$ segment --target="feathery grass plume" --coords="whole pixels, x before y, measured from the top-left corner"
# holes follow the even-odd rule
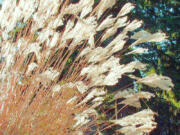
[[[1,45],[0,82],[0,134],[23,135],[29,135],[50,134],[55,135],[59,134],[68,135],[76,135],[102,134],[100,133],[109,134],[105,131],[110,128],[112,133],[119,132],[126,134],[143,134],[150,133],[156,126],[154,119],[155,113],[148,109],[139,112],[126,110],[129,107],[140,108],[141,106],[139,99],[149,99],[154,95],[148,92],[143,92],[136,93],[131,90],[127,90],[127,87],[120,87],[119,92],[113,93],[116,96],[111,100],[117,102],[117,106],[113,107],[117,111],[101,110],[105,115],[109,113],[112,117],[99,123],[99,114],[97,110],[103,106],[108,96],[108,86],[114,87],[124,76],[128,76],[137,79],[137,82],[155,87],[159,87],[165,89],[172,85],[169,78],[155,75],[145,78],[141,80],[128,75],[137,70],[144,70],[147,66],[140,62],[122,63],[123,55],[127,48],[143,42],[157,42],[165,40],[166,36],[161,33],[150,34],[144,31],[137,32],[134,36],[129,37],[127,33],[141,27],[142,21],[137,20],[129,21],[127,16],[134,7],[134,5],[130,3],[125,4],[116,16],[111,15],[109,11],[116,5],[116,0],[100,0],[96,2],[93,0],[80,0],[75,2],[71,0],[55,0],[51,1],[47,0],[4,0],[0,13]],[[133,44],[127,44],[128,39],[137,39]],[[124,28],[119,34],[118,30],[119,28]],[[106,42],[109,38],[113,39],[107,44]],[[158,80],[158,84],[154,80]]]

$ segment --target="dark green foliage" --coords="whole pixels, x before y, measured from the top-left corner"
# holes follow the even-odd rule
[[[141,28],[147,31],[152,32],[162,31],[167,34],[169,41],[161,43],[154,43],[153,46],[148,45],[148,43],[139,45],[144,48],[147,48],[151,51],[147,54],[139,55],[134,55],[134,58],[143,62],[151,65],[146,72],[141,72],[141,76],[155,72],[159,74],[164,75],[171,77],[175,86],[174,91],[167,92],[163,92],[163,93],[159,91],[155,92],[157,97],[148,104],[153,110],[159,113],[159,117],[157,118],[159,125],[157,130],[152,133],[154,135],[160,134],[161,135],[176,135],[180,134],[180,121],[178,120],[180,115],[180,57],[180,7],[180,2],[177,0],[123,0],[119,0],[119,5],[128,2],[132,2],[136,4],[136,8],[131,15],[132,19],[134,18],[138,18],[144,21],[146,25]],[[141,89],[150,89],[137,85],[136,89],[140,90]]]

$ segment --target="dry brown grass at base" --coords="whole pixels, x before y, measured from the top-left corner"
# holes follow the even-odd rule
[[[39,89],[39,92],[36,93],[36,97],[34,97],[33,101],[30,101],[31,99],[34,95],[30,94],[30,89],[29,91],[26,87],[26,93],[23,95],[20,94],[13,98],[15,99],[9,99],[8,108],[6,108],[8,112],[3,114],[5,115],[1,115],[0,119],[2,124],[0,126],[1,130],[0,130],[2,135],[8,133],[6,134],[17,135],[39,135],[43,134],[50,135],[58,135],[56,134],[65,135],[71,135],[76,133],[76,130],[74,130],[73,125],[74,125],[76,121],[74,119],[75,114],[81,113],[82,111],[87,109],[87,106],[80,106],[76,107],[77,102],[72,102],[68,104],[67,103],[68,100],[75,96],[79,96],[81,94],[76,90],[73,89],[75,88],[65,88],[61,89],[61,91],[56,93],[52,97],[52,93],[42,89]],[[22,89],[22,88],[18,87],[17,90]],[[32,102],[33,103],[27,103],[28,101]]]

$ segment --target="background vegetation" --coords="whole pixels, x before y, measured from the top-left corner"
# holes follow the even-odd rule
[[[180,135],[180,28],[180,1],[176,0],[119,0],[119,5],[120,5],[126,2],[131,2],[136,4],[136,8],[132,14],[132,18],[138,18],[144,21],[144,25],[143,29],[147,31],[152,32],[162,31],[168,35],[169,41],[164,42],[159,44],[155,43],[151,46],[148,45],[148,43],[139,45],[150,50],[150,52],[146,54],[140,55],[134,55],[134,58],[142,61],[147,63],[151,65],[147,71],[140,74],[148,74],[154,72],[171,77],[175,86],[172,92],[168,92],[156,91],[156,96],[153,101],[149,102],[150,107],[155,111],[159,113],[159,117],[157,118],[159,123],[159,127],[153,134],[158,135],[156,134],[163,135]],[[147,88],[135,84],[135,88],[139,90]]]

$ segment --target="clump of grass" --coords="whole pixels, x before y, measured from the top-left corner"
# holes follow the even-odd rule
[[[139,83],[168,90],[174,85],[169,78],[154,74],[141,79],[131,74],[137,70],[144,70],[146,65],[140,62],[136,61],[123,64],[122,55],[131,47],[144,42],[159,42],[165,40],[166,36],[162,33],[157,33],[153,34],[143,31],[138,32],[131,37],[127,36],[129,31],[133,31],[142,26],[142,21],[137,20],[129,21],[127,16],[134,7],[132,3],[127,3],[119,12],[116,16],[111,15],[110,9],[116,5],[116,0],[100,0],[99,2],[92,0],[82,0],[74,2],[68,0],[62,1],[56,0],[52,1],[46,0],[40,1],[36,0],[28,1],[21,0],[17,1],[10,0],[6,0],[0,12],[1,28],[3,34],[2,38],[1,49],[2,54],[5,58],[2,64],[0,79],[0,87],[1,91],[0,96],[0,134],[20,135],[29,134],[33,135],[46,134],[51,134],[55,135],[60,134],[66,135],[85,134],[117,133],[132,134],[141,134],[150,133],[156,126],[154,119],[155,113],[148,109],[137,112],[137,108],[141,108],[140,99],[150,99],[154,94],[142,91],[138,93],[134,92],[131,84],[118,88],[118,82],[122,81],[124,76]],[[24,25],[22,29],[15,29],[14,36],[7,38],[9,32],[13,30],[14,26],[20,19]],[[108,87],[116,87],[116,92],[111,92],[113,96],[108,94]],[[128,39],[136,39],[132,44],[127,44]],[[127,56],[132,53],[140,53],[136,51],[134,52],[126,53]],[[118,29],[124,28],[119,34]]]

